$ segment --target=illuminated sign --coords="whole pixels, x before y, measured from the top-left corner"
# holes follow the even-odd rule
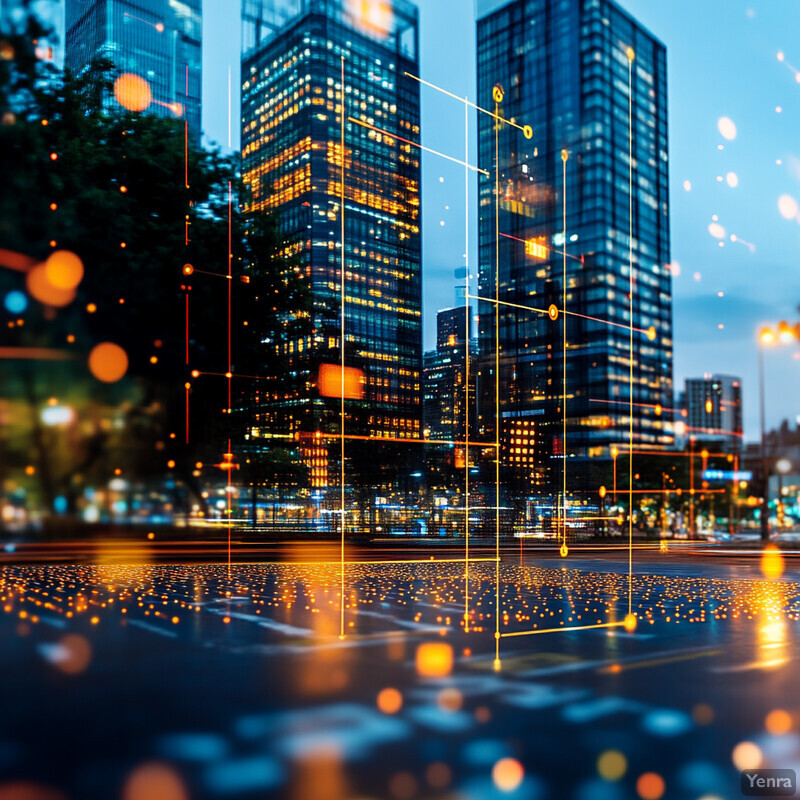
[[[732,471],[711,469],[703,471],[702,475],[702,479],[706,481],[751,481],[753,477],[752,471]]]
[[[548,258],[549,251],[545,243],[546,241],[546,237],[543,236],[532,239],[525,240],[525,254],[538,259],[543,260]]]

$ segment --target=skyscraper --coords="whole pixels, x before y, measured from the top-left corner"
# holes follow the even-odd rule
[[[593,491],[590,465],[609,458],[614,446],[626,447],[630,430],[629,402],[633,399],[633,444],[660,448],[671,444],[672,340],[669,227],[666,62],[665,47],[611,0],[480,0],[477,34],[478,104],[509,121],[497,124],[489,114],[479,113],[479,166],[490,174],[479,181],[480,236],[479,311],[481,429],[485,438],[502,440],[505,466],[527,468],[526,482],[559,494],[562,466],[568,473],[568,492]],[[633,264],[633,318],[631,323],[629,259]],[[522,448],[535,457],[526,467]],[[521,431],[533,431],[518,448]]]
[[[111,59],[118,74],[133,73],[149,82],[153,100],[147,112],[188,121],[189,135],[198,142],[201,134],[202,23],[202,0],[66,0],[66,38],[65,65],[77,73],[97,55]]]
[[[720,375],[707,375],[702,378],[691,378],[686,380],[683,405],[687,413],[686,422],[688,435],[700,441],[719,441],[730,452],[739,452],[742,446],[743,436],[741,389],[741,380],[735,377]]]
[[[468,377],[467,358],[470,358],[470,372],[473,368],[474,355],[471,322],[465,305],[440,311],[437,315],[437,349],[424,353],[423,402],[423,413],[426,435],[433,440],[463,441],[465,437],[467,414],[467,394],[465,388]],[[474,402],[474,374],[469,376],[470,428],[474,420],[474,412],[471,407]],[[468,323],[470,336],[466,336]]]
[[[281,345],[266,340],[265,347],[280,347],[283,375],[273,375],[261,395],[257,426],[260,432],[339,433],[343,386],[347,433],[404,439],[420,437],[422,344],[421,322],[420,151],[420,85],[404,73],[418,75],[418,11],[405,0],[245,0],[243,11],[242,116],[242,150],[246,213],[270,213],[277,219],[285,255],[308,287],[308,304],[289,313],[307,320],[305,334]],[[290,389],[284,377],[291,375],[294,381]]]

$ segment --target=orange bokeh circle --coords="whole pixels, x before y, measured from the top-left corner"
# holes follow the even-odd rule
[[[64,250],[60,250],[51,254],[45,262],[45,270],[46,276],[51,285],[59,289],[68,290],[76,288],[82,279],[84,272],[83,264],[80,258],[72,252]]]
[[[146,110],[152,102],[152,93],[148,82],[134,73],[126,73],[119,76],[116,80],[114,86],[115,97],[122,106],[130,111],[139,112]]]
[[[46,263],[35,265],[28,273],[26,279],[26,285],[29,292],[35,299],[44,304],[55,307],[62,307],[68,305],[75,297],[75,289],[59,287],[52,282],[48,274]]]
[[[120,346],[110,342],[105,342],[95,346],[89,356],[89,368],[94,377],[105,383],[112,383],[121,379],[128,370],[128,357],[126,353]]]

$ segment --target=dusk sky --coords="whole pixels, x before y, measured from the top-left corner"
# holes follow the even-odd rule
[[[758,437],[757,332],[761,325],[800,320],[800,214],[789,198],[800,201],[800,42],[800,3],[791,1],[691,0],[623,0],[620,4],[666,44],[668,54],[671,209],[676,400],[685,378],[714,372],[743,378],[745,434],[749,441]],[[434,155],[423,154],[425,347],[432,347],[436,309],[454,305],[454,270],[465,263],[465,170]],[[228,74],[231,79],[231,147],[239,147],[239,90],[240,11],[238,0],[204,0],[204,124],[207,138],[228,146]],[[475,18],[472,0],[417,0],[421,10],[421,77],[458,95],[475,98]],[[797,417],[800,392],[800,349],[796,343],[772,348],[765,357],[767,424]],[[465,151],[465,105],[423,87],[423,144],[462,159]],[[473,181],[470,199],[469,262],[475,275],[476,254]],[[718,122],[727,116],[736,127],[734,139],[723,138]],[[475,116],[469,115],[470,162],[475,163]]]

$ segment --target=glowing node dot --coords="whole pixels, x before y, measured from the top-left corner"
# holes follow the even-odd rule
[[[780,50],[777,54],[777,60],[782,62],[783,60],[784,62],[785,57],[784,53],[781,51]]]
[[[774,545],[767,545],[764,550],[761,558],[760,567],[764,577],[770,580],[777,579],[783,574],[784,568],[784,559],[779,549]]]
[[[782,107],[780,106],[776,106],[775,109],[776,113],[780,114],[781,112],[782,114]]]
[[[548,314],[549,318],[553,321],[557,320],[559,314],[557,306],[553,304],[551,304],[548,309]]]
[[[160,22],[155,25],[155,29],[159,32],[163,32],[165,29],[164,23]]]
[[[647,333],[647,337],[649,341],[654,341],[656,338],[656,331],[655,327],[652,326],[648,328]]]
[[[630,613],[625,616],[624,622],[624,627],[627,632],[632,632],[636,629],[637,625],[637,619],[636,614]]]
[[[492,770],[492,778],[495,785],[500,791],[507,792],[513,792],[519,787],[523,780],[524,776],[524,769],[518,760],[511,758],[504,758],[496,762]]]
[[[566,544],[562,544],[559,551],[562,558],[566,558],[568,554],[568,548]]]
[[[628,46],[626,50],[626,55],[629,61],[632,62],[635,58],[635,52],[632,47]]]
[[[692,188],[692,183],[688,180],[684,180],[683,185],[683,187],[686,192],[690,192]]]
[[[708,230],[711,236],[718,239],[722,239],[725,238],[726,234],[725,228],[717,222],[713,222],[708,225]]]

